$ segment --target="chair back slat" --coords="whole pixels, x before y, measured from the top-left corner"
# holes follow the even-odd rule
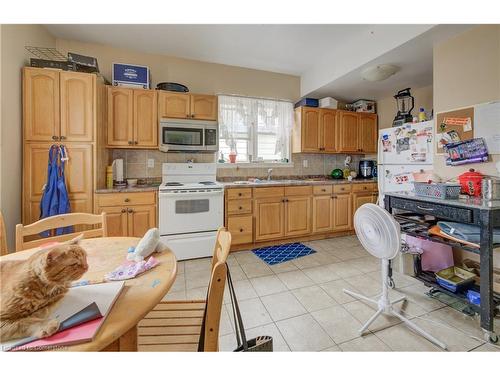
[[[104,213],[97,215],[86,213],[74,213],[58,215],[42,219],[34,223],[25,226],[21,224],[16,225],[16,251],[24,250],[36,247],[48,242],[55,241],[64,242],[82,233],[85,238],[107,237],[106,213]],[[55,230],[53,229],[77,225],[100,225],[100,228],[95,228],[78,232],[45,238],[37,239],[29,241],[25,241],[25,237],[35,235],[45,231]]]
[[[7,241],[5,224],[3,216],[3,215],[0,211],[0,255],[4,255],[8,254]]]

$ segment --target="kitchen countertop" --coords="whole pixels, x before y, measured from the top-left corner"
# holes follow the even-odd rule
[[[123,187],[114,187],[110,189],[106,188],[98,189],[95,190],[95,193],[101,194],[112,193],[128,193],[143,192],[158,191],[158,186],[160,185],[154,184],[153,185],[149,185],[130,187],[127,186]]]
[[[419,196],[412,192],[390,192],[385,194],[397,198],[406,198],[420,201],[425,202],[439,204],[443,204],[462,207],[466,208],[494,210],[500,210],[500,200],[485,200],[480,197],[476,197],[462,196],[458,199],[441,199],[429,197]]]
[[[231,182],[222,182],[225,188],[233,188],[256,187],[293,186],[316,185],[324,185],[345,184],[368,183],[375,183],[378,181],[374,179],[355,179],[350,181],[343,179],[336,180],[332,179],[313,179],[309,180],[305,179],[304,180],[296,179],[285,179],[283,180],[273,180],[269,181],[265,180],[261,180],[261,182],[247,182],[243,183]]]

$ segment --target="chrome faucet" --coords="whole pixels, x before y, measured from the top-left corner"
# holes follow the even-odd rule
[[[271,175],[273,171],[272,167],[271,169],[270,167],[267,172],[267,180],[270,181],[271,179]]]

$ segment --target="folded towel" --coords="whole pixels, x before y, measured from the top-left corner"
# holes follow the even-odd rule
[[[480,227],[476,225],[466,224],[453,222],[439,221],[437,224],[441,230],[446,234],[452,237],[465,241],[476,243],[480,244]],[[500,228],[493,228],[493,243],[496,244],[500,243]]]

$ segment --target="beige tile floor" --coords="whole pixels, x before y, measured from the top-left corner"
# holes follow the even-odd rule
[[[355,236],[307,242],[317,253],[270,267],[250,251],[236,252],[229,256],[228,261],[248,337],[266,334],[273,337],[274,351],[437,351],[441,350],[422,337],[414,333],[393,317],[383,316],[374,322],[368,333],[360,337],[357,331],[374,312],[374,307],[343,293],[343,287],[371,296],[380,292],[380,281],[379,262],[363,249]],[[425,295],[427,288],[419,281],[407,276],[395,273],[396,289],[390,291],[393,296],[405,294],[408,300],[399,305],[400,310],[425,329],[447,344],[450,351],[500,351],[500,347],[487,344],[474,338],[483,338],[478,319],[466,316]],[[205,298],[209,276],[210,259],[198,259],[179,262],[179,271],[175,284],[165,298],[169,300]],[[231,351],[236,347],[236,343],[230,302],[226,288],[220,326],[220,351]],[[500,319],[496,319],[496,327],[500,327]]]

